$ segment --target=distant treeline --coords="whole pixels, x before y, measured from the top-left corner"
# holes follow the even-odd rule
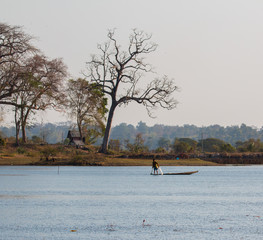
[[[249,139],[253,139],[263,141],[263,129],[257,129],[253,127],[243,124],[240,126],[229,126],[225,127],[218,125],[214,125],[203,127],[198,127],[194,125],[172,126],[157,124],[151,127],[147,126],[145,122],[139,122],[135,128],[133,125],[128,125],[124,123],[114,127],[111,134],[111,139],[119,139],[123,144],[126,139],[128,139],[132,142],[136,137],[137,133],[141,133],[144,140],[144,144],[150,149],[155,149],[159,147],[160,140],[167,140],[171,142],[172,145],[175,139],[185,138],[189,138],[194,140],[198,142],[203,139],[213,138],[218,139],[230,144],[235,147],[237,147],[236,143],[248,141]]]
[[[67,134],[71,127],[72,126],[70,122],[66,122],[64,123],[54,124],[50,123],[44,124],[36,124],[27,129],[27,137],[29,140],[36,139],[36,137],[44,142],[51,144],[60,143],[64,142],[67,137]],[[16,131],[15,127],[0,127],[0,136],[10,138],[15,138],[15,131]]]
[[[157,124],[153,126],[148,126],[143,122],[139,122],[136,127],[130,124],[122,123],[112,128],[110,139],[119,140],[123,148],[127,142],[133,143],[135,140],[137,135],[140,133],[144,141],[144,145],[148,147],[151,150],[160,147],[160,142],[166,141],[170,141],[171,145],[176,139],[185,138],[189,138],[198,141],[205,139],[212,138],[219,139],[227,143],[230,143],[232,146],[237,147],[237,143],[248,141],[249,139],[253,139],[263,141],[263,128],[259,129],[243,124],[240,126],[229,126],[225,127],[217,125],[213,125],[204,127],[198,127],[194,125],[172,126]],[[26,131],[28,131],[27,135],[28,139],[32,139],[32,137],[38,137],[51,144],[64,142],[67,136],[68,131],[73,127],[69,121],[65,123],[55,124],[48,123],[46,124],[41,124],[33,126]],[[15,137],[15,127],[0,127],[0,132],[3,137]],[[97,145],[101,144],[101,139],[98,139]]]

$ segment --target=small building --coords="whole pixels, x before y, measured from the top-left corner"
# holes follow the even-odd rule
[[[80,147],[85,146],[84,139],[81,139],[79,132],[75,130],[69,130],[68,133],[67,138],[70,140],[69,145],[74,145],[72,146]]]

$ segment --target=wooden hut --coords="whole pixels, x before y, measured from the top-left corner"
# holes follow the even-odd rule
[[[85,145],[83,141],[83,139],[81,139],[79,132],[75,130],[72,130],[68,131],[67,139],[68,137],[70,141],[69,144],[70,145],[72,145],[77,147],[81,147]]]

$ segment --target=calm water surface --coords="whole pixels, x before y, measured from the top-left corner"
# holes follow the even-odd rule
[[[150,167],[60,167],[58,173],[58,167],[27,167],[5,166],[0,168],[0,240],[20,240],[81,239],[187,239],[227,240],[240,239],[263,239],[263,166],[235,166],[213,167],[162,167],[163,172],[175,172],[199,170],[199,173],[188,176],[150,176]],[[145,218],[145,226],[141,225]]]

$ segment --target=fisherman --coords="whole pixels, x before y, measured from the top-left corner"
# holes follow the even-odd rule
[[[158,162],[154,159],[156,158],[153,158],[152,167],[154,170],[154,175],[156,171],[158,176],[158,173],[159,166]]]

